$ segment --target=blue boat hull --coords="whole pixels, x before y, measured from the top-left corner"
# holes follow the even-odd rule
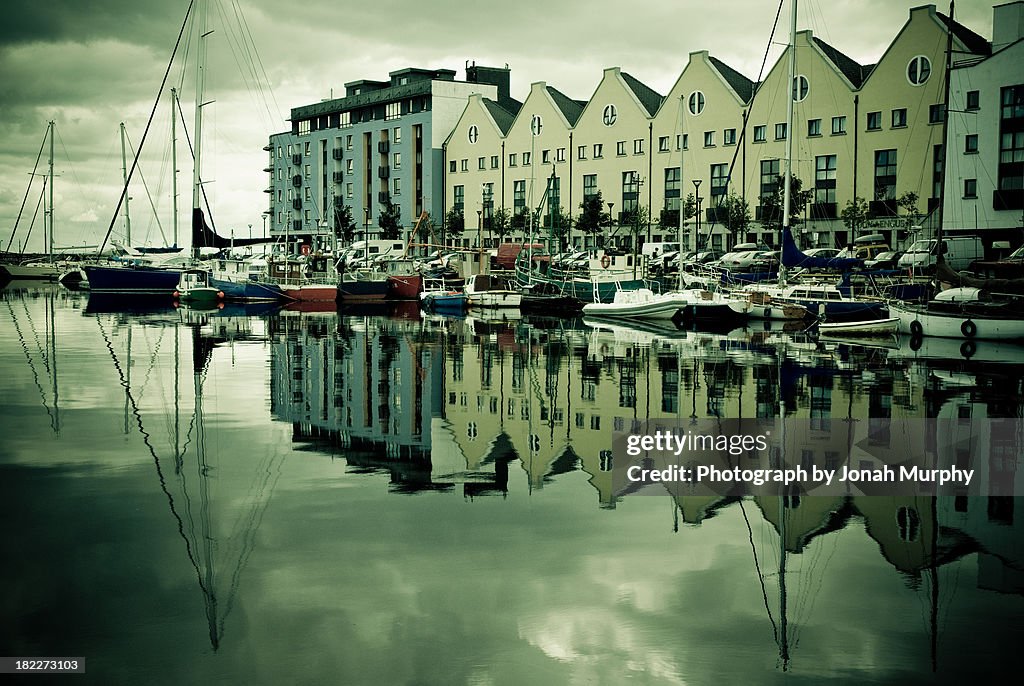
[[[279,285],[252,280],[242,281],[235,281],[211,277],[210,281],[211,285],[223,292],[225,300],[248,301],[278,301],[286,298]]]
[[[141,267],[127,267],[87,265],[83,267],[89,283],[89,291],[103,293],[172,295],[176,289],[181,275],[180,270],[170,270]]]

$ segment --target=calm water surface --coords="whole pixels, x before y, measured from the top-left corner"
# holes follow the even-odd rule
[[[559,320],[421,319],[415,312],[363,313],[264,312],[231,307],[211,313],[110,303],[54,288],[11,286],[0,293],[0,369],[4,399],[0,422],[0,503],[5,533],[3,655],[86,657],[85,683],[593,684],[818,683],[984,683],[1018,661],[1024,633],[1024,541],[1017,499],[903,497],[778,500],[616,495],[611,486],[611,433],[645,417],[776,416],[779,410],[832,430],[871,416],[1020,417],[1022,349],[1004,344],[961,351],[958,343],[928,341],[916,351],[905,340],[875,347],[820,343],[776,330],[709,333],[628,330]]]

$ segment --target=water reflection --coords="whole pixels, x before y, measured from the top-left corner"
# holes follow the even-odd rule
[[[960,679],[1007,663],[1021,635],[1015,619],[1024,607],[1024,541],[1013,497],[906,496],[756,497],[675,494],[666,498],[623,496],[612,484],[611,434],[651,418],[805,418],[817,432],[804,457],[828,464],[831,435],[861,426],[893,453],[908,449],[884,419],[945,416],[967,427],[984,418],[1021,416],[1020,347],[1005,343],[968,349],[931,341],[915,350],[906,339],[869,346],[821,341],[781,329],[710,332],[634,328],[587,321],[421,317],[418,312],[194,311],[158,305],[124,307],[46,288],[2,291],[0,365],[16,389],[3,428],[4,516],[23,523],[12,534],[27,560],[2,573],[7,586],[54,555],[30,541],[58,541],[78,555],[103,557],[104,544],[63,535],[99,525],[108,537],[123,540],[125,564],[142,567],[145,586],[118,575],[126,592],[161,628],[130,637],[53,600],[26,596],[14,603],[6,645],[41,649],[86,644],[92,656],[115,655],[137,642],[149,656],[178,640],[191,661],[163,662],[172,680],[289,681],[281,669],[258,676],[247,663],[253,651],[339,657],[301,668],[301,679],[495,681],[510,673],[541,682],[642,680],[655,683],[757,680],[790,672],[810,680]],[[41,589],[77,588],[96,608],[117,605],[117,594],[95,581],[111,570],[75,562],[37,578]],[[985,474],[1018,472],[1019,455],[982,440],[966,459]],[[49,498],[31,473],[46,474],[50,488],[80,504],[76,512],[26,519],[14,513]],[[996,657],[985,666],[972,665],[964,646]],[[136,678],[151,671],[153,662],[139,659],[131,667]],[[226,656],[218,666],[201,658],[206,650]],[[80,627],[62,638],[52,624]]]

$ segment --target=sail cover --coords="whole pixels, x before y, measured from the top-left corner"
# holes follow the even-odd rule
[[[855,258],[843,258],[839,257],[821,258],[807,255],[798,248],[789,227],[784,227],[782,237],[781,264],[788,268],[808,268],[841,270],[846,271],[851,269],[863,267],[863,261]]]

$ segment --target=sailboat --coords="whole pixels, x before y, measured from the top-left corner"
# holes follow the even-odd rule
[[[54,263],[53,254],[54,205],[53,200],[54,160],[54,132],[55,124],[52,120],[48,123],[43,145],[49,142],[49,152],[48,173],[45,179],[43,192],[40,198],[44,211],[44,242],[48,256],[46,260],[34,260],[19,264],[0,264],[0,281],[4,277],[14,280],[54,280],[60,275],[61,269]],[[36,175],[34,169],[30,179],[29,187],[26,192],[26,201]],[[20,214],[7,247],[9,251],[20,218]],[[49,194],[49,203],[45,202]]]

